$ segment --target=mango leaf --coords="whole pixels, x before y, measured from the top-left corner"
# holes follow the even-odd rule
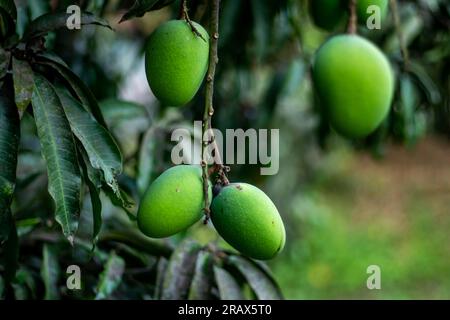
[[[227,259],[227,263],[235,267],[245,278],[256,295],[258,299],[263,300],[275,300],[282,299],[282,295],[278,286],[273,280],[266,275],[266,272],[250,261],[246,258],[240,256],[232,255]]]
[[[12,19],[15,20],[17,19],[17,9],[15,5],[14,0],[0,0],[0,8],[7,12]]]
[[[429,102],[432,104],[438,104],[442,101],[442,97],[438,87],[430,76],[427,71],[423,66],[418,63],[414,61],[410,61],[409,70],[415,77],[419,82],[423,91],[427,97]]]
[[[19,246],[19,242],[17,232],[14,222],[10,228],[10,231],[8,236],[8,240],[2,245],[3,251],[3,258],[5,270],[3,275],[4,279],[7,284],[12,283],[15,277],[16,272],[18,268]]]
[[[238,283],[229,272],[217,266],[214,266],[214,272],[215,280],[217,284],[219,290],[220,298],[223,300],[243,300],[244,298],[243,294],[240,287]]]
[[[173,0],[136,0],[132,7],[123,15],[119,22],[120,23],[136,17],[142,17],[146,12],[160,9],[164,7],[169,5],[175,1]]]
[[[14,85],[15,99],[16,105],[19,111],[20,117],[22,117],[24,112],[30,103],[33,92],[33,72],[30,65],[27,61],[17,59],[13,57],[13,77]]]
[[[157,299],[161,299],[162,290],[164,282],[166,272],[168,264],[168,260],[166,258],[162,257],[161,257],[158,262],[157,267],[156,282],[155,287],[154,298]]]
[[[59,298],[59,295],[57,285],[58,280],[60,271],[56,252],[54,247],[45,243],[43,246],[43,259],[41,267],[41,275],[45,288],[45,300],[55,300]]]
[[[81,155],[81,160],[79,160],[80,166],[81,166],[84,180],[88,187],[89,191],[92,209],[93,221],[93,246],[92,250],[95,250],[95,247],[98,240],[98,236],[101,230],[102,224],[102,204],[100,198],[100,193],[99,186],[94,182],[92,180],[88,171],[88,166],[83,158],[88,157],[84,154]],[[92,170],[94,169],[89,166]]]
[[[166,274],[164,278],[161,295],[161,299],[166,300],[176,300],[185,299],[188,297],[189,289],[195,270],[195,266],[198,254],[201,248],[199,244],[190,240],[185,240],[179,245],[170,258]]]
[[[10,60],[10,55],[11,55],[9,51],[5,51],[4,49],[0,47],[0,79],[2,79],[7,73]]]
[[[148,117],[146,109],[141,105],[133,102],[121,100],[113,98],[108,99],[104,100],[99,103],[101,110],[107,122],[109,127],[114,127],[125,121],[142,118]]]
[[[125,261],[113,251],[112,251],[107,262],[103,271],[100,276],[100,280],[97,287],[97,293],[95,299],[98,300],[108,299],[111,295],[118,287],[121,283],[123,274],[125,270]]]
[[[3,300],[4,298],[5,286],[5,282],[2,276],[0,274],[0,300]]]
[[[37,129],[42,149],[42,153],[47,163],[48,178],[49,182],[48,189],[50,194],[54,200],[56,207],[55,212],[56,220],[62,227],[63,233],[73,245],[75,231],[77,230],[80,210],[80,197],[81,179],[76,154],[75,142],[71,132],[69,122],[65,116],[63,107],[53,87],[46,79],[39,75],[35,74],[34,81],[34,90],[32,98],[32,102]]]
[[[206,251],[201,251],[198,255],[195,268],[195,272],[190,289],[189,294],[189,300],[207,300],[211,299],[211,292],[213,281],[213,257],[210,252]]]
[[[1,161],[0,170],[0,244],[7,239],[10,232],[11,220],[10,206],[15,186],[18,148],[20,137],[20,122],[17,110],[12,102],[7,98],[0,95],[0,157]]]
[[[20,267],[17,271],[16,273],[15,282],[22,284],[25,284],[28,289],[29,289],[31,296],[32,299],[36,299],[36,282],[31,271],[28,269],[24,267]]]
[[[61,77],[67,81],[70,86],[75,92],[84,107],[87,107],[99,124],[106,128],[108,128],[102,114],[101,110],[95,97],[89,89],[76,74],[71,71],[65,64],[61,63],[59,58],[55,58],[50,55],[39,55],[37,58],[39,63],[49,66],[59,74],[61,75]]]
[[[34,38],[46,35],[49,32],[54,31],[61,28],[67,28],[67,25],[72,15],[65,12],[58,12],[56,13],[48,13],[40,16],[34,20],[30,23],[25,31],[22,41],[26,42]],[[92,14],[87,12],[81,12],[80,21],[80,25],[97,25],[105,27],[112,29],[107,21]]]
[[[59,97],[71,127],[72,131],[82,144],[87,153],[92,167],[102,171],[106,182],[116,194],[120,195],[119,187],[116,176],[122,172],[122,157],[119,148],[112,137],[107,130],[103,127],[93,118],[91,114],[86,111],[81,104],[66,91],[61,89],[57,89],[57,93]]]

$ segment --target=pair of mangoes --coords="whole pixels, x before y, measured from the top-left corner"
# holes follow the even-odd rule
[[[211,220],[218,233],[233,247],[244,254],[252,258],[264,260],[273,258],[284,247],[286,234],[283,223],[276,207],[267,195],[257,187],[244,183],[233,183],[223,187],[218,194],[212,200],[211,207]],[[141,231],[149,237],[158,238],[168,237],[188,228],[198,221],[203,217],[204,201],[202,171],[200,166],[192,165],[180,165],[168,169],[155,180],[150,186],[143,197],[138,213],[138,225]],[[208,196],[212,198],[212,192],[210,187]]]
[[[192,22],[192,26],[184,20],[172,20],[162,24],[153,32],[148,41],[145,53],[146,74],[149,85],[154,95],[164,104],[168,106],[181,106],[187,104],[195,95],[199,89],[207,72],[209,57],[209,37],[207,31],[199,24]]]
[[[332,30],[343,21],[348,11],[350,0],[312,0],[310,3],[311,14],[316,25],[321,28],[327,30]],[[388,9],[388,0],[357,0],[356,5],[356,11],[358,20],[361,24],[365,24],[370,15],[370,11],[367,10],[373,5],[378,6],[382,20],[386,17]]]

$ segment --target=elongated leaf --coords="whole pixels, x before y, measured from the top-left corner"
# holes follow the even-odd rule
[[[129,11],[124,14],[119,22],[120,23],[133,18],[136,17],[141,17],[147,12],[160,9],[174,2],[174,0],[136,0],[132,7],[131,7]]]
[[[238,283],[229,272],[217,266],[214,266],[214,272],[215,280],[217,284],[219,290],[220,298],[223,300],[243,300],[244,298],[242,291]]]
[[[2,79],[7,73],[10,60],[10,53],[9,51],[5,51],[4,49],[0,47],[0,79]]]
[[[104,270],[101,275],[99,283],[97,287],[97,293],[95,299],[100,300],[109,298],[111,295],[117,288],[120,285],[125,268],[125,261],[113,251],[110,255]]]
[[[162,292],[163,286],[168,264],[168,260],[166,258],[162,257],[161,257],[158,262],[157,267],[157,272],[155,288],[154,297],[156,299],[161,299]]]
[[[30,103],[33,92],[33,72],[30,65],[27,61],[17,59],[13,57],[13,77],[14,85],[15,99],[16,105],[19,111],[20,117],[21,117]]]
[[[65,116],[63,108],[59,99],[53,87],[46,79],[39,75],[35,74],[35,80],[32,102],[38,135],[40,140],[43,155],[47,163],[48,177],[49,183],[48,190],[55,202],[56,207],[55,212],[56,220],[62,227],[63,232],[70,242],[73,243],[74,234],[77,229],[80,210],[80,197],[81,179],[76,154],[74,139],[70,130],[70,124]]]
[[[170,259],[167,272],[164,279],[162,290],[161,299],[166,300],[176,300],[185,299],[188,297],[189,289],[194,273],[197,256],[201,248],[198,244],[190,240],[184,240],[174,252]]]
[[[250,286],[255,293],[258,299],[263,300],[273,300],[282,299],[281,293],[277,284],[272,281],[272,279],[267,276],[265,271],[262,270],[256,265],[244,257],[238,256],[233,255],[228,258],[227,262],[236,268],[245,278],[248,282]]]
[[[195,268],[195,272],[190,289],[189,294],[189,300],[204,300],[211,299],[211,292],[213,281],[213,257],[210,252],[202,251],[198,255]]]
[[[17,18],[17,10],[15,5],[14,0],[0,0],[0,8],[1,8],[7,12],[13,20],[16,20]]]
[[[65,65],[52,58],[48,55],[40,55],[38,59],[39,62],[50,67],[62,76],[70,85],[80,100],[83,106],[88,108],[99,124],[106,128],[107,126],[104,119],[97,101],[95,97],[89,89],[81,80],[78,76],[74,73]]]
[[[45,300],[54,300],[58,299],[59,295],[57,285],[59,275],[60,271],[56,251],[55,253],[55,248],[48,244],[44,244],[43,249],[43,259],[41,267],[41,275],[43,282],[45,286]]]
[[[91,164],[93,168],[98,169],[102,171],[106,182],[113,190],[116,194],[120,195],[119,185],[116,178],[122,171],[122,156],[118,147],[114,140],[107,130],[103,127],[83,108],[81,104],[65,91],[57,89],[58,95],[62,103],[64,110],[69,121],[74,134],[81,142],[88,155]]]
[[[0,159],[1,163],[0,168],[0,243],[6,240],[10,231],[11,221],[10,205],[14,190],[16,178],[17,157],[20,134],[20,129],[19,116],[17,110],[12,102],[7,98],[0,95]]]
[[[19,242],[18,238],[17,231],[15,224],[13,223],[10,228],[8,237],[7,241],[3,245],[3,258],[5,266],[4,278],[5,282],[9,284],[14,280],[16,272],[18,267],[19,247]]]
[[[92,209],[93,219],[93,251],[95,247],[98,240],[98,236],[101,230],[102,224],[102,204],[100,198],[100,193],[99,186],[94,183],[89,176],[88,167],[85,162],[84,157],[88,156],[82,155],[79,162],[82,169],[84,180],[88,186],[90,197]]]
[[[58,12],[56,13],[48,13],[40,16],[31,22],[28,26],[24,34],[23,39],[24,42],[28,41],[33,38],[46,35],[49,32],[54,31],[61,28],[67,28],[67,24],[69,21],[72,15],[65,12]],[[105,27],[112,29],[107,21],[92,14],[87,12],[81,12],[80,19],[80,25],[97,25]]]

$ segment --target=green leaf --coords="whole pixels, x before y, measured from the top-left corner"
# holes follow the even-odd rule
[[[10,231],[8,236],[8,240],[3,244],[3,257],[5,270],[3,275],[4,279],[7,284],[12,283],[15,277],[16,272],[18,268],[19,248],[19,241],[15,224],[13,223],[11,227],[10,226]]]
[[[194,275],[197,256],[201,248],[197,243],[190,240],[185,240],[179,245],[170,258],[166,274],[164,279],[161,296],[161,299],[166,300],[175,300],[186,299],[188,296],[190,284]]]
[[[97,287],[97,293],[95,299],[97,300],[108,299],[111,295],[118,287],[121,283],[123,274],[125,270],[125,261],[113,251],[111,253],[103,271],[100,276],[100,280]]]
[[[109,127],[113,127],[123,122],[135,119],[144,118],[148,117],[145,107],[139,104],[133,102],[110,98],[111,99],[104,100],[99,103],[102,112],[109,126]]]
[[[122,172],[122,156],[118,147],[114,140],[108,131],[103,127],[85,110],[81,104],[66,91],[61,89],[57,89],[57,93],[60,99],[66,115],[69,121],[72,131],[82,144],[87,153],[91,164],[94,169],[98,169],[102,171],[106,182],[119,197],[120,195],[119,185],[116,177]]]
[[[34,38],[46,35],[49,32],[54,31],[61,28],[67,28],[67,23],[72,15],[65,12],[58,12],[56,13],[48,13],[40,16],[31,22],[28,26],[24,34],[22,41],[26,42]],[[107,21],[94,15],[90,13],[85,12],[81,12],[80,21],[80,25],[97,25],[105,27],[112,29]]]
[[[190,289],[189,294],[189,300],[206,300],[211,299],[211,292],[213,281],[213,257],[210,252],[206,251],[201,251],[198,255],[195,268],[195,272]]]
[[[16,105],[19,111],[20,117],[22,117],[27,108],[30,103],[33,92],[34,83],[33,78],[33,72],[30,65],[27,61],[17,59],[13,57],[13,77],[14,85],[15,99]]]
[[[55,300],[59,298],[57,284],[60,272],[58,263],[57,254],[54,247],[45,243],[43,246],[43,259],[41,267],[41,275],[45,288],[45,300]]]
[[[92,180],[88,171],[88,166],[85,162],[84,157],[88,156],[83,155],[81,160],[79,162],[82,169],[84,180],[88,186],[90,197],[92,209],[93,219],[93,251],[95,247],[98,240],[98,236],[101,230],[102,224],[102,204],[100,198],[100,193],[99,186],[95,184]],[[89,166],[91,171],[93,168]]]
[[[220,298],[223,300],[243,300],[244,298],[243,294],[240,287],[238,283],[229,272],[217,266],[214,266],[214,272],[215,280],[217,284],[219,290]]]
[[[15,4],[13,0],[0,0],[0,8],[1,8],[7,12],[13,20],[16,20],[17,18],[17,10]]]
[[[273,300],[282,299],[282,296],[278,286],[271,278],[267,276],[266,271],[261,269],[260,267],[251,261],[246,258],[240,256],[232,255],[227,259],[227,263],[235,267],[245,278],[256,295],[258,299],[263,300]]]
[[[17,110],[12,102],[7,98],[0,95],[0,157],[1,161],[0,170],[0,243],[6,240],[10,231],[11,223],[11,219],[10,206],[15,186],[18,148],[20,137],[20,122]]]
[[[411,72],[417,79],[428,99],[431,104],[438,104],[442,101],[442,97],[438,87],[430,76],[427,71],[423,66],[416,62],[410,61],[409,68]]]
[[[56,207],[55,212],[56,220],[62,227],[63,233],[73,245],[75,231],[77,230],[80,210],[80,196],[81,180],[77,158],[75,144],[73,136],[70,130],[70,125],[65,115],[59,99],[53,87],[46,79],[39,75],[35,74],[34,92],[32,98],[32,102],[37,129],[42,149],[42,153],[47,163],[48,178],[49,182],[48,190],[55,202]]]
[[[155,287],[154,298],[157,299],[161,299],[162,291],[164,283],[165,276],[168,264],[168,260],[163,257],[161,257],[158,262],[157,267],[157,271]]]
[[[38,62],[45,65],[49,66],[64,78],[75,92],[84,107],[88,107],[90,111],[100,125],[107,128],[106,124],[97,101],[94,95],[76,74],[71,71],[66,65],[59,62],[60,59],[53,58],[49,55],[40,55],[38,58]]]
[[[4,49],[0,47],[0,79],[2,79],[7,74],[10,61],[10,57],[11,55],[9,51],[5,51]]]
[[[136,17],[142,17],[146,12],[160,9],[164,7],[169,5],[175,1],[173,0],[136,0],[132,7],[123,15],[119,22],[120,23]]]

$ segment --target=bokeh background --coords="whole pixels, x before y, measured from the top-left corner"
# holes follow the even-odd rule
[[[285,250],[269,264],[287,299],[293,299],[443,299],[450,298],[450,5],[447,0],[398,1],[399,26],[410,55],[409,69],[405,71],[399,43],[399,29],[395,28],[392,9],[380,30],[370,31],[360,26],[358,32],[376,43],[388,56],[397,74],[396,98],[390,116],[377,132],[363,141],[347,141],[331,131],[316,106],[310,68],[315,51],[328,37],[345,31],[345,24],[328,33],[315,27],[308,13],[308,1],[298,0],[265,1],[255,0],[222,0],[218,67],[213,124],[214,128],[280,128],[280,170],[276,176],[260,176],[258,166],[231,165],[230,180],[253,183],[263,189],[278,207],[287,228],[287,242]],[[120,182],[136,203],[148,184],[170,165],[170,135],[173,129],[180,127],[192,128],[194,120],[201,120],[203,108],[203,89],[187,107],[173,108],[161,105],[153,96],[146,81],[143,56],[146,39],[159,24],[177,15],[179,3],[120,24],[119,19],[134,1],[78,1],[82,7],[107,19],[115,31],[86,25],[80,32],[61,31],[47,36],[47,45],[60,55],[91,89],[99,100],[106,119],[124,154],[125,170]],[[33,240],[50,235],[34,230],[48,219],[51,201],[45,193],[45,169],[32,121],[25,116],[18,173],[23,185],[14,204],[20,234],[28,238],[24,250],[30,254],[21,258],[22,285],[25,289],[40,260],[33,257]],[[75,1],[18,0],[19,20],[24,26],[28,20],[54,8],[67,6]],[[109,203],[105,196],[103,237],[113,236],[117,229],[135,229],[123,212]],[[145,284],[135,275],[139,272],[131,267],[124,272],[128,279],[115,293],[116,298],[145,297]],[[194,237],[202,243],[217,242],[227,247],[211,227],[200,223],[184,233],[166,241],[176,243],[186,236]],[[366,267],[373,264],[381,266],[382,290],[368,290]],[[192,19],[206,24],[204,1],[188,1]],[[88,238],[91,223],[89,201],[86,199],[78,238]],[[153,260],[123,245],[115,250],[127,257],[127,266],[140,259]],[[89,269],[88,255],[72,251],[60,265],[78,258]],[[32,184],[24,184],[31,176],[40,177]],[[100,272],[93,266],[92,277]],[[24,289],[24,297],[33,296]]]

